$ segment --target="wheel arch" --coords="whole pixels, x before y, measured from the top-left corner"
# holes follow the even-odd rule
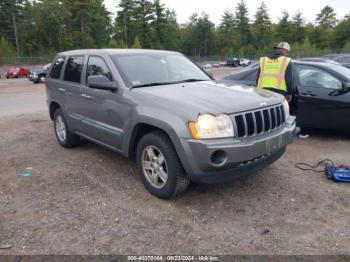
[[[56,102],[55,101],[51,101],[49,109],[50,119],[53,120],[54,118],[55,111],[59,108],[61,108],[61,106]]]
[[[165,123],[161,123],[157,124],[156,122],[148,123],[143,122],[139,122],[134,126],[127,144],[128,148],[126,151],[128,158],[135,159],[136,154],[137,146],[141,138],[148,133],[154,131],[160,131],[164,133],[168,137],[172,144],[176,152],[183,167],[187,173],[191,173],[192,171],[191,167],[186,157],[186,149],[182,147],[181,139],[173,129],[169,125]]]

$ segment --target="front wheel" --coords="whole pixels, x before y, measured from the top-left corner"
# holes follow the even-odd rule
[[[190,183],[188,176],[182,166],[174,147],[166,134],[160,131],[156,131],[147,134],[141,138],[137,148],[137,163],[138,169],[144,184],[149,191],[154,195],[160,198],[165,199],[173,198],[182,192],[186,190]]]

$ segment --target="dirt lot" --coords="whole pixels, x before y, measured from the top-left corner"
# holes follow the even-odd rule
[[[293,166],[299,161],[314,163],[328,157],[339,163],[350,163],[350,137],[335,133],[312,132],[309,139],[295,141],[279,161],[254,175],[227,184],[215,185],[192,185],[186,193],[175,200],[164,201],[151,196],[145,189],[137,173],[134,163],[114,153],[86,141],[78,148],[67,150],[57,144],[46,109],[43,85],[34,85],[23,80],[0,81],[0,183],[0,246],[13,245],[8,249],[0,249],[0,255],[7,254],[294,254],[350,254],[349,200],[350,196],[349,184],[332,183],[319,173],[303,172]],[[20,175],[27,169],[32,175],[25,177]],[[215,68],[215,74],[226,73]],[[21,110],[13,111],[17,106],[22,106]]]

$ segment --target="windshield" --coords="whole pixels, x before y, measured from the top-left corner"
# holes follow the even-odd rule
[[[204,81],[211,80],[209,76],[205,73],[197,66],[183,55],[171,53],[154,53],[150,54],[142,53],[137,54],[131,54],[113,55],[112,59],[120,71],[125,81],[132,87],[137,87],[167,84],[183,82],[198,81]]]

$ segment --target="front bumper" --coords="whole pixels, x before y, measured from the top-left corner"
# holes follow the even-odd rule
[[[201,140],[187,139],[182,139],[181,142],[186,157],[180,157],[181,161],[185,161],[184,166],[191,180],[195,182],[204,183],[216,183],[228,181],[257,171],[269,165],[282,156],[285,151],[287,145],[291,143],[294,139],[295,121],[295,117],[290,117],[286,123],[281,127],[261,135],[257,135],[242,139],[236,139],[232,138],[226,139]],[[214,161],[216,154],[220,156],[219,161]]]

